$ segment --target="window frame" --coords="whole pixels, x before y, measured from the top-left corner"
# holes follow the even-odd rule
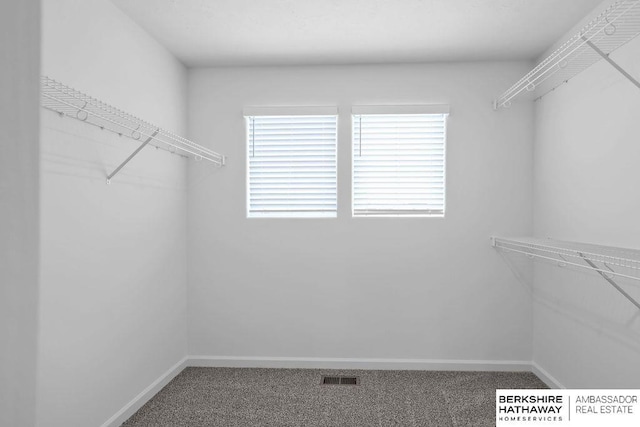
[[[353,106],[351,112],[351,144],[350,148],[351,152],[351,218],[445,218],[446,212],[447,193],[446,164],[447,164],[448,120],[450,113],[450,109],[449,105],[441,104],[433,104],[429,105],[399,105],[375,106],[369,105]],[[356,179],[356,157],[355,153],[357,143],[355,139],[355,129],[357,117],[365,115],[444,115],[443,148],[442,168],[443,172],[442,184],[443,188],[443,197],[442,210],[437,210],[432,213],[399,209],[391,209],[383,211],[379,213],[358,214],[356,211],[356,193],[355,189]]]
[[[326,219],[337,218],[339,209],[338,186],[338,170],[339,116],[337,106],[298,106],[276,107],[245,107],[243,110],[243,115],[245,122],[245,147],[246,177],[245,200],[246,206],[245,210],[247,219]],[[335,117],[335,161],[334,165],[335,177],[335,210],[323,212],[319,211],[281,211],[265,212],[261,214],[251,210],[251,139],[252,135],[251,128],[251,120],[257,117],[277,117],[280,116],[284,117],[303,116],[330,116]]]

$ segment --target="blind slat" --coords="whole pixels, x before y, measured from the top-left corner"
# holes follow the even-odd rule
[[[445,162],[446,114],[365,114],[353,116],[353,216],[443,216],[445,207]]]
[[[290,115],[292,116],[259,116],[247,117],[248,167],[248,217],[336,217],[337,208],[337,115],[321,116]]]

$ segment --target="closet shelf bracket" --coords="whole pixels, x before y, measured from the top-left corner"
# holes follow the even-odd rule
[[[155,136],[159,133],[160,129],[156,129],[138,148],[119,165],[112,173],[107,176],[106,183],[109,184],[111,183],[111,179],[131,160],[150,142],[152,141]]]
[[[54,80],[46,76],[41,76],[41,107],[54,111],[62,117],[69,117],[114,133],[122,137],[126,137],[138,142],[144,140],[138,148],[107,177],[107,184],[134,157],[145,147],[149,145],[184,157],[193,156],[197,161],[204,160],[211,162],[217,166],[224,166],[227,162],[225,156],[185,138],[170,132],[79,91]]]
[[[583,243],[561,241],[549,239],[523,238],[504,238],[491,236],[491,246],[502,251],[522,254],[532,259],[539,259],[556,264],[559,267],[571,266],[596,272],[636,307],[640,310],[640,302],[617,283],[616,279],[640,281],[640,250],[627,249]]]
[[[578,253],[590,267],[600,275],[610,284],[616,289],[624,296],[633,304],[640,310],[640,303],[630,295],[614,281],[611,277],[596,266],[596,264],[582,253],[578,251]],[[616,273],[612,270],[611,268],[612,273]]]
[[[609,54],[605,53],[589,40],[584,37],[582,37],[586,44],[624,76],[636,86],[640,89],[640,82],[637,80],[630,74],[626,71],[617,63],[610,58]]]
[[[611,53],[640,35],[640,0],[615,0],[605,9],[570,38],[559,41],[555,46],[559,46],[543,59],[529,72],[493,101],[493,109],[509,108],[517,98],[532,100],[537,100],[564,84],[577,75],[603,59],[607,61],[633,83],[640,88],[638,81],[608,57]]]

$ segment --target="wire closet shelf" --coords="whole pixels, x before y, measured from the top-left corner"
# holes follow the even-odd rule
[[[67,116],[115,133],[144,143],[127,161],[148,143],[171,152],[184,155],[193,155],[196,160],[207,160],[218,166],[225,165],[225,156],[172,133],[74,89],[46,76],[41,76],[41,102],[43,107],[56,112],[62,116]]]
[[[640,309],[640,303],[630,295],[615,282],[618,278],[640,281],[640,250],[628,249],[584,243],[563,241],[550,239],[524,238],[511,238],[491,237],[492,247],[503,251],[523,254],[532,259],[540,259],[555,263],[560,267],[566,267],[570,266],[597,272],[601,276]]]
[[[494,101],[494,108],[508,108],[516,97],[523,96],[537,100],[555,89],[600,60],[605,59],[640,88],[640,83],[623,70],[609,58],[609,54],[633,39],[640,34],[640,0],[618,0],[613,3],[585,26],[576,34],[563,43],[554,51],[521,79]]]

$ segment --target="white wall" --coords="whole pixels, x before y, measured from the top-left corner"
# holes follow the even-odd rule
[[[532,232],[532,105],[515,106],[506,114],[492,111],[491,101],[498,92],[526,71],[528,63],[464,63],[431,65],[205,69],[189,71],[189,128],[192,139],[211,142],[230,158],[227,167],[216,171],[198,163],[189,168],[189,353],[196,356],[249,357],[424,359],[495,361],[529,361],[531,353],[531,301],[528,288],[518,283],[499,255],[489,245],[490,234],[526,235]],[[447,218],[350,218],[350,105],[355,104],[420,104],[425,103],[450,103],[447,156]],[[339,109],[339,211],[337,219],[246,219],[245,131],[241,108],[256,105],[337,105]]]
[[[640,174],[638,163],[640,156],[640,122],[637,115],[640,110],[640,91],[606,62],[601,61],[536,103],[536,127],[534,184],[535,235],[540,236],[640,249],[640,198],[637,191]],[[640,318],[635,307],[600,277],[540,265],[535,271],[536,300],[534,314],[534,360],[566,387],[607,388],[640,388]],[[610,55],[610,56],[640,81],[640,37]],[[622,281],[623,285],[640,300],[640,286]]]
[[[139,142],[103,131],[76,120],[58,117],[54,112],[42,110],[41,249],[41,276],[38,390],[38,426],[98,426],[106,421],[186,355],[186,159],[161,150],[145,149],[114,178],[111,185],[105,185],[105,176],[136,149]],[[184,132],[186,108],[186,69],[108,0],[45,0],[43,10],[42,73],[171,131]]]
[[[2,2],[0,6],[0,103],[0,348],[0,427],[31,426],[35,423],[37,307],[38,297],[38,229],[39,208],[38,204],[39,115],[40,13],[40,3],[36,1]]]

